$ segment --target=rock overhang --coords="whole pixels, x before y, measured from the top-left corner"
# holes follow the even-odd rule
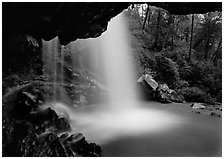
[[[134,3],[132,2],[63,2],[53,2],[21,3],[17,2],[11,3],[4,2],[3,5],[3,42],[9,37],[14,34],[19,33],[27,34],[32,36],[38,39],[50,40],[58,36],[60,40],[61,44],[65,45],[72,41],[74,41],[78,39],[93,38],[100,36],[103,32],[107,30],[107,25],[111,18],[117,15]],[[201,14],[212,11],[222,11],[222,2],[148,2],[148,4],[154,6],[162,8],[174,14],[180,14],[184,15],[188,14],[199,13]]]

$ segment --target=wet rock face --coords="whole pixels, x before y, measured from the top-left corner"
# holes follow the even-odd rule
[[[97,157],[101,156],[102,152],[100,146],[94,143],[88,143],[85,138],[81,133],[73,134],[67,134],[72,130],[68,119],[59,116],[52,108],[48,107],[42,107],[38,104],[38,100],[42,100],[44,97],[40,98],[41,93],[33,88],[32,85],[28,85],[28,86],[15,91],[10,94],[3,99],[3,119],[2,126],[3,142],[2,146],[3,146],[2,152],[4,157],[8,156],[25,157],[44,157],[48,156],[55,157],[72,157],[76,156]]]

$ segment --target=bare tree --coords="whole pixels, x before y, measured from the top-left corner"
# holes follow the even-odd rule
[[[191,60],[192,48],[193,35],[194,21],[194,14],[192,14],[191,23],[191,33],[190,46],[189,52],[188,61],[190,61]]]

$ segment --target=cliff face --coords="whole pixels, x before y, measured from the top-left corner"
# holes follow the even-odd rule
[[[22,33],[33,36],[37,39],[43,39],[48,40],[52,39],[57,36],[58,36],[62,44],[66,44],[79,38],[84,38],[97,37],[101,35],[107,28],[107,24],[110,19],[118,14],[128,7],[132,3],[92,3],[88,2],[76,3],[58,3],[60,2],[43,3],[37,2],[39,3],[3,3],[3,42],[6,42],[9,37],[16,33]],[[167,10],[174,14],[182,14],[201,13],[205,13],[211,11],[221,10],[221,3],[191,3],[187,2],[183,3],[152,3],[154,2],[148,4],[150,4]]]

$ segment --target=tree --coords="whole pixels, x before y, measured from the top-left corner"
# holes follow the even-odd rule
[[[149,12],[149,6],[148,4],[147,11],[146,12],[144,21],[142,29],[144,29],[147,19]]]
[[[197,18],[198,16],[197,24],[195,30],[195,36],[193,44],[193,49],[195,49],[200,54],[199,56],[206,60],[211,60],[215,51],[212,50],[215,50],[220,40],[222,33],[221,17],[221,13],[219,12],[211,12],[213,13],[209,13],[202,15],[198,15]]]
[[[188,61],[192,60],[191,59],[192,47],[193,35],[194,21],[194,14],[192,14],[191,28],[191,34],[190,45],[189,54]]]
[[[157,19],[156,30],[155,43],[155,45],[154,45],[157,50],[158,47],[158,43],[160,28],[160,23],[161,11],[162,10],[158,9],[158,14]]]
[[[221,46],[222,48],[221,42],[222,44],[222,39],[221,37],[217,48],[211,59],[213,62],[214,66],[217,66],[218,59],[221,58]]]

